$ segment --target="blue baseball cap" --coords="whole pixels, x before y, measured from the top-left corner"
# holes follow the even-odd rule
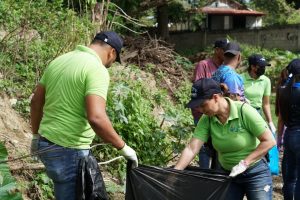
[[[197,81],[192,85],[191,94],[191,99],[187,105],[185,106],[188,108],[195,108],[199,106],[206,100],[211,99],[213,94],[217,94],[222,93],[219,83],[212,79],[208,78],[202,78]]]
[[[256,65],[260,67],[271,66],[271,64],[269,64],[263,56],[258,54],[254,54],[248,57],[249,66],[250,65]]]
[[[102,31],[104,32],[97,33],[94,39],[95,40],[100,40],[106,43],[116,50],[117,54],[117,56],[116,61],[120,63],[121,63],[120,55],[122,47],[123,47],[123,41],[119,35],[116,32],[112,31]]]

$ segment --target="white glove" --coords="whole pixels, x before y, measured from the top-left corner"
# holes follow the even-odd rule
[[[269,122],[269,127],[272,133],[275,134],[276,133],[276,129],[273,123],[274,122]]]
[[[120,154],[124,156],[125,158],[133,161],[133,168],[138,166],[138,161],[136,153],[133,149],[125,144],[123,148],[119,150]]]
[[[229,176],[232,177],[234,177],[242,173],[248,168],[248,164],[243,160],[241,160],[237,165],[233,167]]]

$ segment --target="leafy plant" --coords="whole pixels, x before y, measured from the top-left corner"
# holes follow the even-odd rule
[[[12,177],[8,167],[7,163],[0,163],[0,199],[3,200],[21,200],[22,198],[14,178]],[[8,157],[7,151],[5,147],[1,142],[0,145],[0,161],[8,160],[7,159],[7,155]]]
[[[63,6],[62,1],[58,1],[50,2],[45,0],[39,1],[31,1],[21,0],[17,1],[9,0],[1,1],[0,8],[0,18],[1,30],[4,34],[3,38],[0,38],[0,73],[3,79],[0,84],[0,88],[12,96],[17,97],[19,103],[16,108],[24,114],[28,114],[28,98],[40,78],[45,67],[56,57],[74,48],[76,44],[85,44],[89,43],[91,37],[94,33],[95,28],[91,21],[86,17],[80,17],[72,10],[68,9]]]
[[[111,119],[116,130],[129,145],[137,151],[139,162],[143,164],[159,166],[165,166],[174,155],[181,151],[185,143],[186,138],[190,137],[193,127],[192,117],[188,109],[184,109],[184,105],[173,105],[165,91],[154,87],[156,86],[149,87],[149,81],[139,69],[133,66],[128,66],[125,68],[111,71],[114,80],[111,86],[107,103],[107,112]],[[94,151],[95,155],[100,155],[100,160],[109,160],[119,155],[118,152],[109,146],[105,146],[100,149]],[[123,178],[125,170],[125,163],[116,162],[110,164],[108,168],[113,174],[118,174]],[[177,98],[179,103],[186,101],[185,97],[179,95],[188,85],[179,90]],[[128,77],[134,77],[134,80],[129,80]],[[99,142],[97,139],[95,142]],[[190,89],[189,87],[188,94]]]
[[[176,56],[176,58],[175,62],[179,65],[184,69],[186,70],[190,70],[193,69],[194,66],[193,65],[187,58],[180,56]]]
[[[45,200],[54,199],[53,187],[54,187],[52,180],[47,176],[45,172],[41,172],[37,174],[36,173],[35,179],[30,183],[36,188],[40,188],[39,193],[40,191],[40,198],[41,200]]]

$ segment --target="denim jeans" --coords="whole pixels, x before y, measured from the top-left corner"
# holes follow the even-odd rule
[[[39,151],[45,149],[46,147],[48,151],[39,155],[41,160],[45,166],[47,175],[53,180],[54,186],[54,191],[56,200],[76,200],[76,187],[77,175],[79,166],[79,162],[81,158],[86,156],[89,154],[89,150],[85,150],[66,148],[55,144],[43,139],[39,139]]]
[[[199,161],[198,163],[201,168],[205,169],[209,169],[210,167],[211,152],[210,148],[205,145],[203,145],[202,148],[201,147],[198,157],[199,155]]]
[[[300,128],[293,129],[289,128],[287,128],[284,135],[284,154],[282,164],[283,187],[283,191],[284,199],[287,200],[300,200]]]
[[[261,159],[261,160],[257,162],[254,166],[249,167],[245,172],[235,177],[232,181],[227,192],[225,200],[243,200],[245,194],[247,196],[247,200],[272,200],[272,179],[268,164],[265,159]]]

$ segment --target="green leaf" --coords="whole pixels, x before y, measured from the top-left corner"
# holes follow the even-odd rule
[[[0,199],[3,200],[18,200],[23,199],[19,191],[18,193],[18,189],[16,183],[9,170],[7,163],[1,163],[0,166]],[[6,149],[2,143],[0,143],[0,161],[6,160],[7,158],[7,153]]]

